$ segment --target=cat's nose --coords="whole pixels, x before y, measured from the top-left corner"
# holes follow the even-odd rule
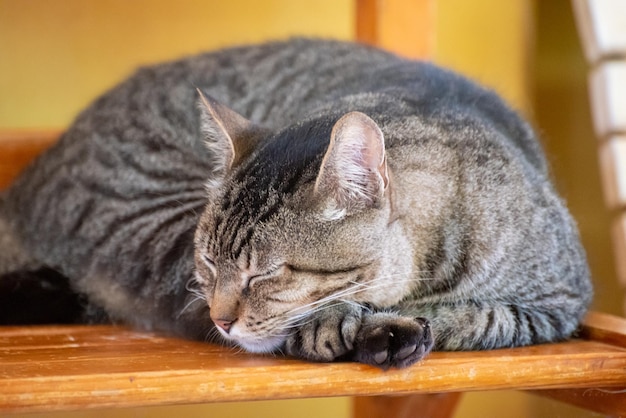
[[[236,320],[217,319],[212,319],[216,326],[217,326],[227,333],[229,333],[232,325],[235,321]]]

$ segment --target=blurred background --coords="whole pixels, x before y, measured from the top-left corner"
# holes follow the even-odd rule
[[[55,0],[0,0],[0,129],[62,129],[68,126],[76,114],[98,95],[126,77],[138,66],[226,46],[298,35],[306,35],[351,40],[356,38],[355,0]],[[569,0],[436,0],[432,16],[433,36],[427,59],[459,71],[497,91],[532,122],[540,134],[553,169],[553,177],[579,224],[595,282],[594,309],[620,315],[623,294],[617,285],[609,236],[609,215],[603,203],[597,161],[597,146],[592,131],[586,85],[587,69],[580,47]],[[54,417],[256,417],[349,417],[351,406],[348,398],[224,404],[67,413],[44,415]],[[515,392],[466,394],[457,412],[456,417],[586,417],[594,415],[534,396]]]

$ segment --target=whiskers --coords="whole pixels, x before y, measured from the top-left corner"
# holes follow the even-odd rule
[[[313,300],[298,306],[302,301],[302,293],[291,301],[281,301],[272,307],[273,301],[266,301],[271,311],[279,308],[282,303],[288,303],[290,308],[274,315],[262,315],[257,319],[252,312],[249,317],[241,315],[241,328],[236,328],[230,337],[224,336],[215,326],[206,331],[205,341],[217,342],[232,347],[234,351],[242,351],[280,355],[284,342],[298,332],[300,328],[319,320],[325,316],[325,311],[330,310],[327,315],[353,315],[357,317],[362,313],[370,312],[374,309],[385,309],[413,291],[418,287],[418,283],[432,279],[422,277],[408,278],[403,274],[392,274],[363,281],[347,278],[335,282],[335,287],[327,289],[328,294]],[[207,307],[206,296],[202,289],[204,285],[200,277],[194,277],[185,284],[188,295],[185,305],[178,315],[192,315]],[[324,290],[317,287],[316,291]],[[389,302],[383,304],[380,300]],[[338,309],[338,313],[331,312]]]
[[[204,293],[197,287],[199,283],[195,276],[186,283],[185,289],[188,291],[188,301],[178,314],[177,317],[179,318],[197,302],[202,302],[204,306],[206,303],[206,297]]]
[[[277,321],[275,325],[275,329],[286,335],[280,335],[287,338],[294,330],[315,320],[314,315],[315,314],[325,310],[348,304],[364,312],[371,312],[372,308],[368,302],[354,300],[355,297],[367,292],[383,290],[395,285],[409,285],[420,282],[427,281],[432,279],[423,277],[415,278],[402,277],[405,275],[397,274],[399,275],[389,275],[376,278],[367,282],[359,282],[352,280],[348,282],[350,286],[304,305],[294,308],[283,313],[280,317],[276,317]],[[411,286],[411,291],[415,286]]]
[[[218,342],[222,345],[228,345],[223,341],[225,341],[215,326],[211,326],[205,334],[204,341],[205,342]],[[233,346],[231,347],[235,348],[237,347]]]

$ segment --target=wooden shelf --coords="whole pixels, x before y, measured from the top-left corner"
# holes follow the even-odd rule
[[[248,354],[235,349],[139,332],[117,326],[49,326],[0,328],[0,412],[25,412],[209,402],[280,399],[309,397],[430,393],[505,389],[626,388],[626,348],[624,344],[626,321],[605,315],[591,314],[585,335],[594,338],[522,348],[476,352],[434,353],[421,363],[407,369],[384,371],[360,364],[346,363],[318,364],[276,357]],[[618,395],[626,410],[626,394]]]

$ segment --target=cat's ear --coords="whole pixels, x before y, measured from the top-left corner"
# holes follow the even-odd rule
[[[207,146],[213,154],[214,170],[219,173],[226,173],[249,155],[266,133],[265,129],[250,121],[240,114],[197,89],[199,96],[199,105],[201,120],[201,131]]]
[[[337,121],[333,128],[329,145],[323,160],[315,185],[315,192],[325,203],[324,211],[327,217],[334,218],[340,218],[348,214],[364,209],[378,206],[382,200],[389,183],[383,133],[375,122],[365,114],[358,112],[352,112],[345,115]]]

